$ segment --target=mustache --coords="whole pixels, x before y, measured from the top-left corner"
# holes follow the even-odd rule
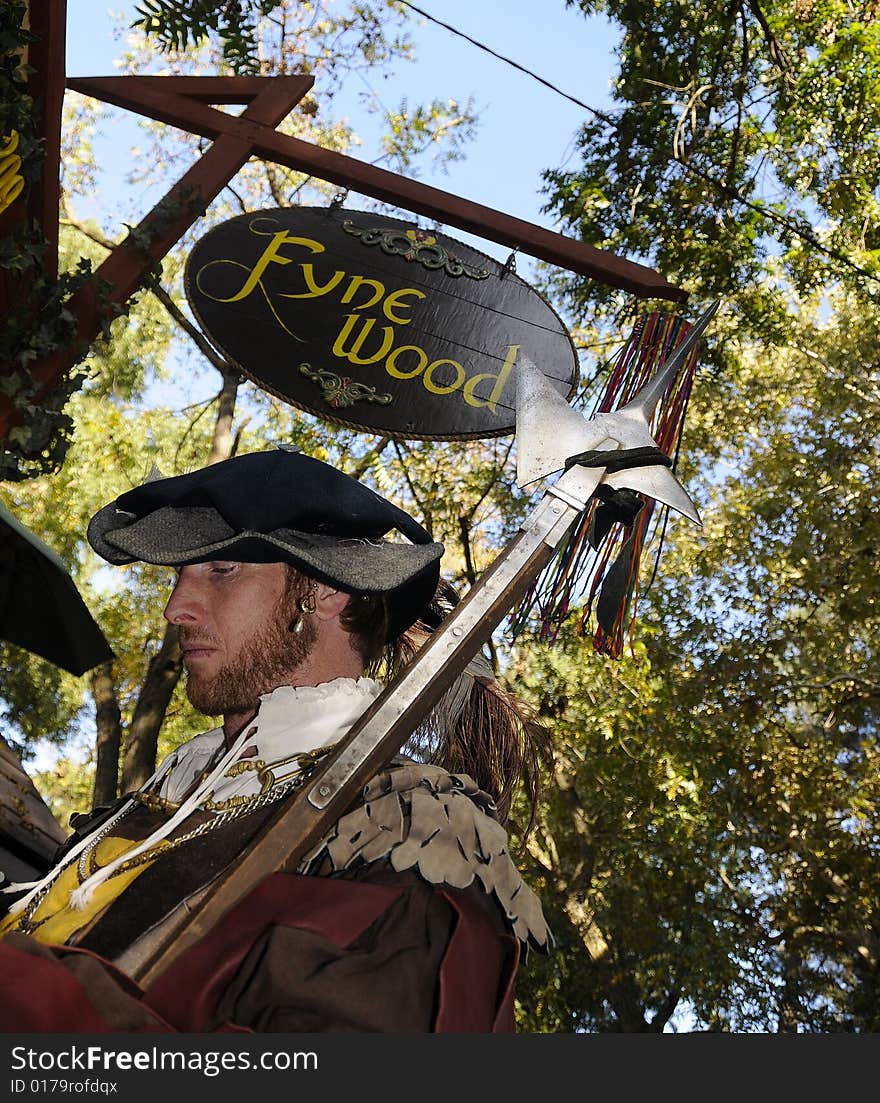
[[[181,648],[188,646],[220,647],[222,641],[217,637],[208,635],[192,631],[178,630],[178,641]]]

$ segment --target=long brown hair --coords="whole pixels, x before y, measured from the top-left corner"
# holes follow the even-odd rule
[[[506,823],[514,797],[521,786],[529,821],[518,833],[524,840],[533,825],[541,789],[541,767],[549,768],[553,760],[549,734],[539,721],[536,712],[500,682],[487,659],[479,653],[409,739],[406,749],[422,760],[439,765],[450,772],[467,774],[494,799],[499,820]],[[453,587],[442,579],[429,607],[420,620],[389,647],[384,655],[384,674],[387,679],[398,674],[461,599]]]
[[[507,822],[516,792],[521,791],[528,818],[524,828],[517,824],[519,836],[524,842],[533,825],[541,790],[541,770],[552,767],[552,749],[548,733],[539,720],[536,712],[501,683],[484,655],[478,654],[409,738],[403,750],[422,761],[471,777],[494,801],[499,822]],[[390,644],[384,645],[388,616],[384,595],[354,595],[339,618],[365,661],[365,674],[387,682],[398,675],[461,599],[452,585],[441,579],[430,605],[415,624]],[[294,598],[302,596],[313,583],[309,577],[288,564],[288,590]]]

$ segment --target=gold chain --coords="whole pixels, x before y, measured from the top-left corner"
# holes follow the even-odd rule
[[[291,778],[300,776],[304,770],[311,769],[327,755],[329,748],[323,747],[310,751],[300,752],[274,762],[270,770],[262,759],[242,759],[232,764],[223,776],[232,777],[251,771],[256,771],[261,795]],[[174,801],[154,793],[138,791],[131,798],[151,811],[173,814],[182,806],[183,801]],[[199,806],[204,811],[221,812],[253,800],[255,796],[239,795],[217,801],[213,800],[213,791]],[[276,770],[292,762],[298,763],[296,769],[281,778],[276,778]],[[198,777],[196,785],[201,784],[210,772],[210,765]]]
[[[151,848],[121,863],[112,876],[129,871],[151,861],[248,813],[269,805],[284,797],[307,781],[320,761],[330,752],[327,747],[294,756],[302,765],[273,788],[251,797],[236,797],[220,803],[229,806],[188,832],[171,841],[157,853]],[[130,808],[112,817],[81,852],[77,865],[77,878],[80,885],[99,870],[96,861],[96,850],[103,838],[124,819]],[[57,873],[32,899],[22,912],[18,928],[22,933],[30,934],[50,918],[34,922],[32,917],[56,881]],[[136,793],[132,798],[147,807],[152,807],[144,798],[152,795]]]

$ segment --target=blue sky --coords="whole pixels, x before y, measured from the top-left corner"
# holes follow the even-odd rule
[[[542,226],[554,227],[551,217],[542,213],[541,171],[567,163],[573,156],[573,138],[585,115],[583,109],[448,31],[416,16],[409,31],[416,44],[416,59],[380,85],[384,99],[393,104],[405,95],[413,102],[440,97],[465,101],[472,96],[481,115],[477,138],[470,144],[465,161],[450,164],[448,173],[423,171],[422,180]],[[576,98],[599,108],[608,107],[617,32],[601,17],[587,19],[558,0],[422,0],[419,7],[533,71]],[[121,51],[110,12],[123,13],[129,23],[135,2],[110,4],[105,0],[68,0],[67,74],[73,76],[113,74],[113,60]],[[104,207],[120,202],[125,150],[138,139],[134,119],[119,111],[98,149],[104,167],[95,201]],[[379,152],[370,140],[370,126],[357,95],[365,90],[355,79],[346,88],[347,97],[337,101],[337,110],[345,109],[364,136],[366,142],[359,156],[370,161]],[[451,231],[501,260],[510,250]],[[525,259],[518,269],[527,279],[529,262]]]

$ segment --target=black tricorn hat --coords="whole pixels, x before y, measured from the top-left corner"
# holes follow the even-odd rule
[[[281,449],[241,455],[181,476],[153,479],[126,493],[97,512],[88,524],[87,539],[96,552],[113,565],[138,561],[175,567],[218,559],[245,562],[288,562],[315,579],[350,593],[385,594],[388,602],[389,641],[401,634],[424,612],[439,582],[439,561],[444,550],[416,520],[360,482],[325,463],[297,451]],[[395,529],[410,542],[383,539]]]

